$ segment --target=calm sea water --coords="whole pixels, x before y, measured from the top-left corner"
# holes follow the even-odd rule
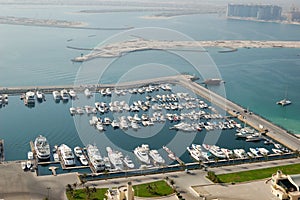
[[[299,90],[300,80],[300,49],[240,49],[236,52],[219,54],[215,48],[209,48],[209,54],[217,66],[222,77],[226,82],[226,96],[231,100],[255,112],[295,133],[300,133],[300,94]],[[69,60],[83,52],[67,49],[66,46],[93,47],[119,31],[101,31],[6,25],[0,25],[0,87],[35,85],[55,85],[72,84],[80,67],[79,63],[73,63]],[[72,147],[77,145],[84,146],[77,132],[85,131],[89,139],[89,143],[99,140],[100,150],[104,152],[106,146],[112,146],[123,150],[131,155],[132,148],[142,143],[148,143],[154,148],[158,148],[172,140],[176,136],[165,127],[159,134],[152,137],[142,138],[130,136],[119,131],[107,130],[105,137],[100,135],[94,128],[88,125],[88,119],[85,115],[78,119],[82,122],[82,127],[75,127],[73,117],[68,113],[72,102],[55,104],[51,95],[47,95],[47,101],[30,109],[24,106],[17,96],[10,97],[8,106],[0,109],[0,137],[5,139],[5,155],[7,160],[25,159],[29,146],[29,141],[34,139],[37,135],[42,134],[47,137],[51,145],[65,143]],[[227,20],[215,15],[197,15],[183,16],[161,20],[140,18],[151,13],[131,13],[81,14],[77,11],[84,9],[96,9],[89,7],[63,7],[25,6],[6,6],[0,8],[2,15],[50,19],[59,19],[88,22],[90,27],[122,27],[128,25],[138,28],[147,27],[162,27],[176,30],[185,34],[196,40],[244,39],[249,40],[299,40],[300,26],[268,23]],[[133,67],[148,63],[157,63],[170,66],[180,72],[197,73],[185,61],[161,51],[134,52],[116,61],[103,77],[102,82],[115,82],[125,73]],[[190,145],[191,141],[200,143],[206,134],[191,135],[189,140],[184,133],[177,133],[177,139],[174,143],[174,151],[179,153],[188,145],[182,143],[185,139]],[[233,140],[233,133],[223,132],[218,144],[227,147],[249,147],[248,143]],[[284,107],[277,106],[275,102],[285,97],[286,93],[293,102],[292,106]],[[188,159],[186,152],[182,157]],[[150,134],[152,129],[145,129]]]

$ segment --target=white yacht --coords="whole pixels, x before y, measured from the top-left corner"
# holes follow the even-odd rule
[[[240,158],[245,158],[246,157],[246,153],[244,149],[234,149],[233,151],[236,156]]]
[[[58,91],[54,91],[52,92],[54,100],[57,101],[61,99],[61,95]]]
[[[77,146],[74,148],[74,153],[76,157],[80,158],[83,154],[81,147]]]
[[[201,153],[197,150],[193,149],[195,148],[187,147],[187,151],[190,153],[191,157],[197,161],[200,161],[201,159]]]
[[[267,149],[263,148],[258,148],[257,150],[263,155],[268,155],[269,151]]]
[[[122,160],[123,156],[121,152],[115,151],[110,148],[111,147],[106,147],[106,150],[108,154],[108,157],[113,166],[116,170],[122,170],[124,168]]]
[[[75,91],[74,90],[70,90],[69,93],[69,94],[72,99],[76,98],[77,95]]]
[[[106,169],[110,170],[112,168],[110,160],[108,157],[103,157],[103,161],[105,166],[105,170]]]
[[[63,101],[67,101],[69,98],[68,91],[66,89],[62,89],[64,90],[61,90],[60,95],[61,93],[61,97]]]
[[[77,113],[77,109],[74,107],[73,107],[69,108],[69,110],[71,115],[75,115]]]
[[[29,104],[34,104],[35,102],[35,93],[31,91],[29,91],[25,93],[25,97],[24,101],[26,105]]]
[[[33,160],[34,156],[33,157],[33,152],[29,151],[27,154],[28,161],[29,160]]]
[[[87,164],[88,166],[88,161],[84,155],[81,155],[79,158],[80,161],[82,165],[86,166]]]
[[[96,128],[100,131],[104,131],[104,127],[102,123],[103,122],[99,122],[99,120],[96,124]]]
[[[92,145],[90,144],[86,146],[87,150],[87,153],[90,160],[90,161],[97,172],[102,171],[105,169],[105,166],[99,150],[96,145]]]
[[[276,154],[282,154],[283,153],[280,149],[272,148],[272,151]]]
[[[88,98],[92,97],[93,95],[91,91],[90,91],[87,87],[84,91],[85,96]]]
[[[119,128],[119,122],[118,122],[115,120],[113,120],[111,124],[112,127],[115,128]]]
[[[71,166],[75,165],[75,157],[73,153],[72,149],[65,144],[63,144],[58,147],[60,148],[58,148],[61,154],[62,160],[63,161],[65,166]]]
[[[148,154],[149,152],[149,145],[145,144],[141,144],[143,145],[137,147],[134,149],[134,153],[140,161],[146,164],[150,164],[150,159]]]
[[[135,166],[133,162],[128,155],[124,157],[123,161],[126,166],[131,169],[133,169]]]
[[[255,156],[259,156],[259,151],[257,149],[253,148],[249,148],[250,152]]]
[[[40,101],[44,100],[44,94],[42,92],[38,91],[36,91],[36,97],[38,101]]]
[[[157,163],[161,164],[165,163],[165,161],[158,152],[157,150],[150,150],[149,152],[149,156]]]
[[[34,144],[34,146],[38,159],[42,160],[46,160],[50,158],[50,146],[46,138],[47,137],[45,137],[41,135],[40,135],[35,139]]]
[[[233,151],[229,149],[223,148],[221,148],[221,150],[225,155],[229,160],[233,154]]]
[[[219,158],[226,158],[226,156],[221,150],[219,146],[214,145],[213,144],[209,150],[213,155]]]

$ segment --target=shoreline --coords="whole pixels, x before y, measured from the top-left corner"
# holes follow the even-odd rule
[[[225,18],[232,20],[250,21],[256,22],[271,23],[283,24],[296,25],[300,25],[300,22],[296,22],[285,20],[260,20],[255,18],[251,18],[237,17],[228,16]]]

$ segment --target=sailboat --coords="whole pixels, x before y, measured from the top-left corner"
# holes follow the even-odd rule
[[[287,89],[286,92],[285,98],[275,103],[282,106],[286,106],[291,104],[292,103],[290,99],[289,101],[287,98]]]

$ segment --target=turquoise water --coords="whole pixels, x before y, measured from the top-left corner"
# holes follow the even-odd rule
[[[209,54],[218,67],[222,77],[226,82],[226,96],[230,99],[295,133],[300,133],[300,94],[299,90],[300,80],[300,49],[240,49],[236,52],[219,54],[215,48],[209,48]],[[72,84],[80,67],[79,63],[71,63],[71,59],[83,52],[67,49],[66,46],[93,47],[119,31],[101,31],[6,25],[0,25],[0,87],[35,85],[53,85]],[[95,7],[65,7],[25,6],[6,6],[0,8],[2,15],[50,19],[75,20],[89,23],[89,27],[114,27],[133,26],[137,28],[148,27],[162,27],[176,30],[185,34],[196,40],[244,39],[249,40],[299,40],[300,26],[281,24],[226,20],[216,15],[199,15],[181,16],[163,20],[149,19],[143,19],[142,16],[152,14],[148,12],[142,13],[81,14],[76,12],[83,9],[95,9]],[[77,133],[73,119],[69,114],[68,108],[72,104],[55,104],[50,94],[45,102],[30,109],[24,106],[17,96],[9,98],[9,105],[0,109],[0,137],[5,139],[6,160],[25,159],[29,147],[28,143],[39,134],[44,134],[52,145],[65,143],[73,147],[77,145],[83,145]],[[177,57],[160,51],[151,51],[147,52],[136,52],[118,60],[104,75],[102,82],[114,82],[134,66],[150,63],[158,63],[170,66],[180,72],[198,73],[191,66]],[[139,143],[146,142],[157,148],[171,139],[162,135],[157,138],[139,140],[131,139],[119,132],[108,131],[113,133],[108,138],[116,145],[128,151]],[[292,106],[284,107],[277,106],[275,102],[285,97],[286,91],[289,99],[293,101]],[[248,144],[236,143],[229,140],[226,133],[222,134],[218,144],[223,145],[233,142],[235,147],[241,147]],[[84,129],[89,134],[98,134],[96,130],[88,125],[88,119],[83,116],[80,120],[87,125]],[[197,135],[195,142],[203,140],[203,135]],[[181,135],[179,132],[178,137],[184,139],[186,135]],[[177,146],[186,147],[178,142]],[[105,149],[103,141],[101,148]]]

